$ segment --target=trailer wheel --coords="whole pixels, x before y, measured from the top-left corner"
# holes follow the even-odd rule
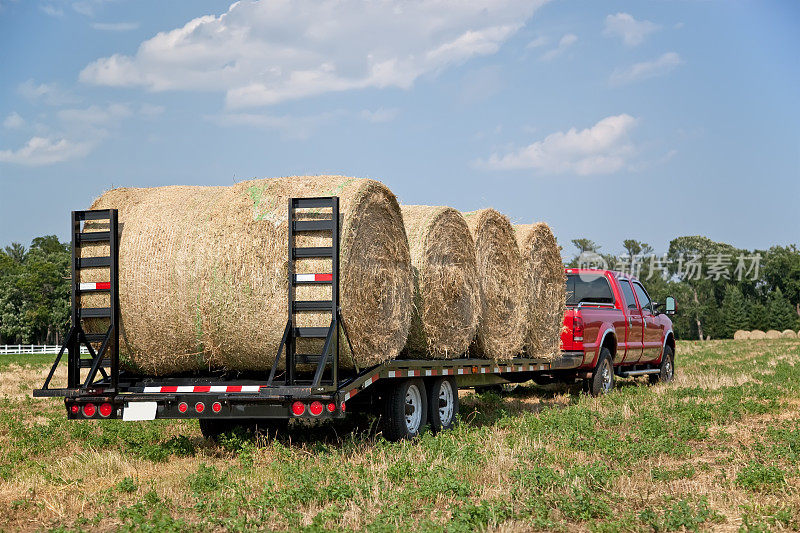
[[[427,423],[428,405],[425,385],[421,379],[412,379],[399,381],[391,385],[386,392],[386,396],[384,400],[384,408],[383,433],[385,438],[390,441],[397,441],[416,437]]]
[[[614,371],[611,356],[608,348],[604,347],[601,350],[599,359],[591,378],[587,380],[588,388],[588,392],[594,397],[600,396],[609,392],[614,389]]]
[[[666,345],[659,370],[661,371],[657,374],[649,374],[648,379],[651,384],[662,383],[667,383],[671,382],[674,376],[674,355],[671,347]]]
[[[431,384],[429,391],[428,406],[429,404],[429,418],[432,430],[436,433],[444,430],[448,430],[455,426],[459,409],[459,404],[458,389],[455,380],[451,377],[445,377],[434,380]]]

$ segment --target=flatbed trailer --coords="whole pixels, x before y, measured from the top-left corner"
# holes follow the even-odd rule
[[[289,203],[289,292],[287,322],[280,347],[269,372],[196,372],[177,376],[159,377],[133,374],[121,368],[119,359],[120,319],[118,280],[119,229],[117,209],[72,212],[72,260],[71,327],[42,388],[32,392],[35,397],[63,397],[68,419],[109,420],[199,419],[204,435],[212,438],[234,425],[257,422],[266,427],[294,419],[341,419],[354,412],[369,410],[382,414],[384,434],[390,441],[416,436],[429,421],[435,431],[451,427],[456,422],[459,389],[526,382],[540,375],[571,371],[582,364],[584,354],[564,352],[555,361],[523,356],[504,362],[466,357],[446,360],[394,359],[372,367],[348,369],[339,366],[340,336],[347,343],[346,327],[339,308],[339,225],[338,197],[290,198]],[[331,285],[331,301],[304,301],[295,299],[295,286],[320,283]],[[296,327],[294,317],[300,312],[330,310],[332,323],[326,328]],[[331,273],[295,274],[295,262],[307,258],[330,257]],[[308,232],[330,232],[331,247],[295,248],[295,235]],[[305,355],[296,353],[295,339],[305,337],[324,339],[322,354]],[[81,243],[108,242],[109,257],[81,257]],[[108,268],[108,282],[80,283],[80,271],[85,268]],[[82,308],[81,294],[102,293],[109,295],[108,308]],[[108,320],[105,334],[86,333],[82,325],[85,318]],[[66,353],[67,387],[51,388],[53,378]],[[330,213],[330,219],[299,220],[295,213],[310,209]],[[82,356],[80,346],[86,346],[89,353]]]

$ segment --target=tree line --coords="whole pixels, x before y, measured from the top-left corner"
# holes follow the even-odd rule
[[[602,261],[601,266],[629,272],[640,278],[654,300],[663,302],[666,296],[675,296],[679,311],[673,318],[675,335],[682,339],[731,338],[736,330],[799,329],[800,325],[800,252],[796,245],[771,247],[767,250],[744,250],[700,236],[673,238],[666,253],[658,256],[647,243],[629,239],[622,242],[624,253],[618,256],[602,253],[600,246],[586,238],[571,241],[578,252],[566,265],[576,267],[588,258]],[[28,248],[17,242],[0,251],[0,344],[59,344],[68,326],[70,285],[70,244],[60,242],[56,235],[36,237]]]
[[[667,296],[675,296],[679,312],[672,318],[676,337],[683,339],[731,338],[736,330],[798,330],[800,326],[800,252],[796,245],[774,246],[766,250],[745,250],[701,236],[683,236],[672,240],[666,253],[657,255],[649,244],[631,239],[623,240],[624,253],[617,256],[602,253],[600,246],[586,238],[571,240],[578,252],[567,265],[573,267],[593,258],[602,265],[637,275],[655,301],[663,302]]]

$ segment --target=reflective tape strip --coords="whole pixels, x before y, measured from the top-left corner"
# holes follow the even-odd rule
[[[80,283],[80,290],[99,290],[110,289],[110,282],[92,282],[88,283]]]
[[[391,378],[393,378],[397,376],[397,372],[393,370],[390,370],[388,373],[388,377]]]
[[[362,388],[366,388],[379,379],[379,374],[375,374],[375,375],[366,380]]]
[[[462,368],[457,369],[458,375],[463,375],[464,373],[464,369]]]
[[[233,386],[215,385],[184,385],[180,386],[148,386],[144,387],[144,393],[256,393],[260,391],[261,385],[237,385]]]
[[[332,281],[332,273],[323,273],[321,274],[295,274],[295,282],[311,282]]]

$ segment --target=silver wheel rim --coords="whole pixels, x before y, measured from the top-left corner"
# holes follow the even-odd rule
[[[439,390],[439,421],[443,427],[449,426],[453,417],[454,406],[453,389],[449,381],[443,381]]]
[[[606,359],[603,364],[601,369],[602,389],[604,392],[608,392],[612,390],[613,382],[613,377],[608,360]]]
[[[405,421],[407,429],[412,434],[418,432],[421,420],[422,412],[422,401],[421,394],[418,387],[415,385],[410,385],[407,390],[405,399],[406,407]]]
[[[669,380],[670,379],[672,378],[673,371],[672,367],[671,360],[667,360],[665,363],[665,378]]]

